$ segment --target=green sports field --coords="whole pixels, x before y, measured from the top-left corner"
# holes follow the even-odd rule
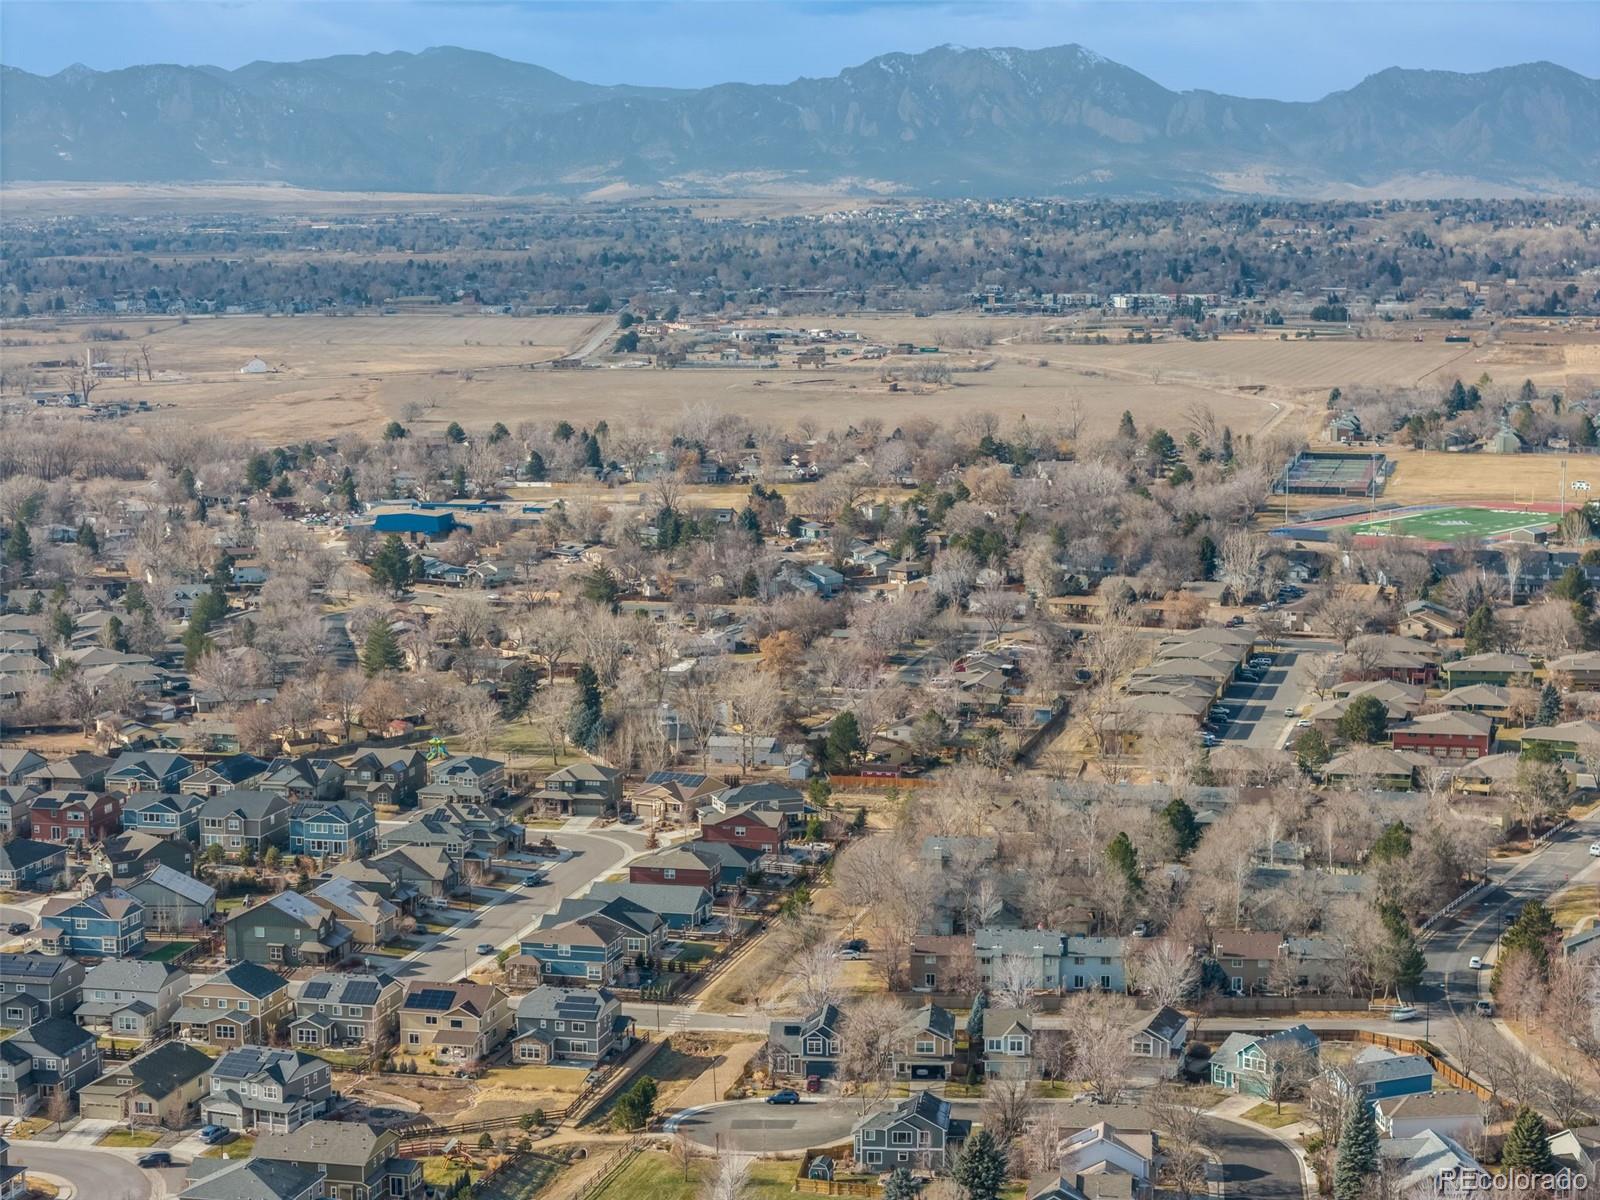
[[[1360,522],[1349,527],[1357,535],[1412,538],[1440,542],[1451,542],[1466,537],[1482,539],[1492,538],[1517,530],[1552,524],[1558,519],[1555,514],[1533,511],[1472,507],[1443,508],[1425,512]]]

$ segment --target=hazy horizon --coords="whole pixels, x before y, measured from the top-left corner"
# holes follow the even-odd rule
[[[803,76],[827,76],[883,53],[922,51],[943,43],[1032,49],[1074,42],[1143,73],[1164,86],[1288,100],[1314,100],[1391,66],[1471,72],[1544,59],[1591,77],[1600,71],[1600,3],[1291,3],[1173,2],[1006,3],[842,2],[687,2],[529,3],[396,0],[392,3],[258,0],[9,0],[0,11],[0,61],[46,76],[78,62],[98,70],[161,62],[234,68],[256,60],[293,60],[451,45],[498,54],[592,83],[700,87],[723,82],[782,83]]]

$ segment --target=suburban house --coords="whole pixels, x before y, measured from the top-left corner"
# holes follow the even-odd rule
[[[665,937],[666,924],[661,917],[626,899],[584,899],[563,901],[556,911],[543,917],[539,926],[521,941],[519,970],[533,969],[541,981],[562,984],[582,983],[603,986],[614,984],[632,959],[655,954]]]
[[[834,1005],[828,1004],[803,1019],[789,1018],[774,1020],[769,1028],[768,1053],[774,1075],[830,1079],[835,1073],[841,1052],[842,1015]]]
[[[458,893],[463,887],[459,866],[440,847],[400,846],[358,861],[333,864],[319,878],[348,878],[404,907],[416,899],[444,900]]]
[[[288,848],[291,853],[319,858],[358,858],[370,853],[376,846],[377,824],[373,806],[361,800],[331,800],[309,799],[295,802],[289,816]]]
[[[34,797],[29,810],[33,838],[40,841],[59,843],[94,843],[118,831],[120,820],[120,802],[116,796],[79,789],[48,790]]]
[[[251,962],[236,962],[187,991],[172,1019],[181,1037],[225,1049],[252,1044],[268,1044],[291,1011],[287,980],[270,970]]]
[[[1579,759],[1600,750],[1600,722],[1587,719],[1578,719],[1551,726],[1538,726],[1525,729],[1521,737],[1521,743],[1524,748],[1537,744],[1548,748],[1556,758],[1567,760]]]
[[[94,792],[103,790],[106,774],[112,765],[112,759],[88,752],[77,752],[61,759],[45,761],[28,769],[22,778],[36,781],[46,789],[56,788]]]
[[[122,804],[122,822],[125,830],[148,833],[161,838],[180,838],[192,842],[198,842],[199,809],[204,796],[185,792],[172,793],[151,791],[136,791],[127,795]]]
[[[427,766],[428,787],[444,784],[454,796],[491,803],[503,797],[506,792],[505,765],[503,761],[480,756],[446,757]]]
[[[932,1172],[945,1170],[959,1144],[965,1141],[969,1123],[950,1117],[950,1103],[930,1090],[920,1090],[888,1110],[869,1114],[856,1123],[852,1133],[853,1154],[856,1162],[867,1172],[880,1172],[902,1167],[914,1172]]]
[[[515,1010],[514,1060],[519,1062],[592,1068],[627,1050],[633,1040],[633,1019],[622,1014],[619,1000],[605,988],[563,988],[541,985],[521,998]]]
[[[488,1056],[505,1040],[512,1027],[512,1016],[505,993],[493,985],[466,982],[440,983],[413,979],[407,983],[399,1014],[399,1046],[404,1052],[450,1062],[474,1064]]]
[[[983,1072],[986,1078],[1020,1080],[1030,1080],[1038,1077],[1039,1069],[1034,1057],[1033,1014],[1026,1009],[1010,1007],[986,1008],[982,1014],[981,1027]]]
[[[1165,1072],[1176,1070],[1181,1063],[1189,1035],[1190,1018],[1170,1006],[1164,1006],[1139,1022],[1130,1034],[1130,1050],[1135,1057],[1153,1061],[1157,1067]]]
[[[572,816],[604,816],[618,813],[621,804],[623,772],[614,768],[580,761],[548,774],[534,798],[549,807]]]
[[[191,843],[181,838],[163,838],[145,831],[133,831],[116,834],[103,840],[90,853],[90,874],[98,873],[120,881],[125,881],[141,876],[157,865],[164,865],[185,874],[193,874],[195,851]]]
[[[4,1137],[0,1137],[0,1200],[23,1200],[24,1196],[31,1194],[31,1189],[28,1185],[25,1170],[20,1164],[11,1164],[10,1159],[10,1145]]]
[[[32,953],[0,952],[0,980],[4,980],[4,988],[0,988],[0,1026],[13,1029],[21,1028],[50,1017],[69,1016],[81,1001],[83,981],[86,973],[83,964],[73,958]]]
[[[1552,676],[1557,676],[1565,680],[1570,688],[1576,690],[1594,690],[1600,687],[1600,651],[1581,651],[1549,659],[1545,664],[1547,672]]]
[[[1148,1197],[1152,1192],[1157,1154],[1155,1133],[1117,1129],[1101,1121],[1064,1137],[1058,1146],[1060,1179],[1072,1182],[1087,1200],[1111,1200],[1116,1196]]]
[[[1489,684],[1471,684],[1447,692],[1438,698],[1437,703],[1448,710],[1480,714],[1502,721],[1510,716],[1511,695],[1508,689]]]
[[[260,790],[286,796],[291,802],[317,798],[334,800],[344,793],[347,770],[343,766],[329,759],[302,757],[280,757],[269,762],[254,781],[254,786]]]
[[[628,803],[643,823],[681,825],[693,822],[706,798],[721,787],[720,782],[704,773],[669,771],[655,771],[647,775],[642,785],[629,795]]]
[[[247,753],[236,753],[197,769],[182,780],[178,786],[179,792],[197,797],[205,797],[236,788],[258,786],[269,766],[268,761]]]
[[[1491,753],[1494,742],[1494,722],[1490,717],[1470,712],[1446,711],[1420,715],[1390,731],[1391,743],[1395,749],[1427,754],[1435,758],[1452,759],[1475,759]]]
[[[714,895],[703,886],[686,884],[617,882],[597,882],[590,887],[586,898],[602,901],[621,899],[658,914],[669,929],[676,931],[690,931],[698,929],[712,918]]]
[[[1512,653],[1486,652],[1443,663],[1440,669],[1444,677],[1446,690],[1450,690],[1473,684],[1488,684],[1503,687],[1527,683],[1532,677],[1532,664],[1526,656]]]
[[[142,904],[122,888],[114,888],[84,897],[54,896],[46,901],[40,916],[41,944],[47,953],[69,954],[79,958],[137,957],[145,946],[145,918]]]
[[[33,797],[37,794],[36,789],[23,786],[0,785],[0,844],[16,838],[25,838],[31,834],[31,805]]]
[[[79,1090],[101,1073],[101,1053],[95,1036],[65,1017],[48,1017],[0,1039],[0,1117],[26,1117],[37,1112],[50,1113],[52,1103],[59,1097],[69,1112]]]
[[[21,891],[48,891],[65,872],[67,867],[66,845],[39,841],[28,838],[19,838],[0,843],[0,890]]]
[[[1360,746],[1334,757],[1323,768],[1324,779],[1330,785],[1348,785],[1392,791],[1411,791],[1417,786],[1417,771],[1435,766],[1434,760],[1424,755],[1377,746]]]
[[[337,964],[346,956],[351,942],[350,932],[339,923],[332,913],[304,895],[285,890],[249,908],[238,910],[230,916],[224,928],[227,954],[230,960],[287,966]]]
[[[329,1048],[352,1047],[371,1050],[395,1032],[405,986],[387,974],[357,973],[320,973],[305,981],[294,1001],[294,1018],[289,1027],[289,1041],[296,1047]]]
[[[1236,1033],[1228,1035],[1211,1060],[1211,1083],[1227,1090],[1261,1096],[1268,1094],[1270,1079],[1283,1069],[1281,1064],[1291,1056],[1305,1055],[1314,1058],[1319,1056],[1321,1040],[1306,1026],[1302,1024],[1264,1036]]]
[[[141,878],[127,884],[125,889],[144,906],[147,931],[161,933],[176,933],[193,931],[211,923],[216,913],[216,891],[211,885],[165,865],[157,865]]]
[[[319,1167],[304,1167],[291,1163],[254,1158],[210,1159],[200,1157],[193,1160],[187,1169],[188,1184],[178,1195],[180,1200],[317,1200],[327,1192],[326,1173]]]
[[[80,1115],[86,1119],[106,1120],[129,1125],[157,1125],[169,1129],[184,1129],[198,1118],[200,1098],[206,1094],[213,1059],[195,1046],[179,1041],[167,1041],[112,1069],[81,1089],[79,1096]]]
[[[1411,1138],[1430,1131],[1463,1143],[1472,1144],[1481,1140],[1485,1131],[1484,1104],[1476,1095],[1466,1092],[1424,1092],[1420,1091],[1376,1100],[1374,1107],[1375,1122],[1381,1135],[1392,1138]]]
[[[1433,1068],[1426,1058],[1418,1054],[1400,1054],[1374,1045],[1358,1052],[1351,1061],[1328,1072],[1329,1081],[1342,1098],[1355,1094],[1370,1102],[1429,1092],[1433,1084]]]
[[[1466,1188],[1464,1177],[1475,1177],[1482,1169],[1476,1159],[1455,1140],[1430,1129],[1411,1137],[1379,1139],[1379,1168],[1387,1179],[1392,1179],[1399,1195],[1415,1194],[1429,1188],[1437,1194],[1467,1196],[1473,1189]],[[1446,1173],[1463,1182],[1453,1187],[1443,1181]]]
[[[781,854],[785,841],[788,822],[784,813],[750,804],[732,808],[724,813],[718,813],[708,808],[700,811],[701,839],[706,842],[730,844],[762,854]]]
[[[1267,990],[1284,938],[1280,932],[1233,929],[1215,931],[1212,956],[1228,977],[1230,991],[1240,995],[1248,995]]]
[[[307,895],[308,899],[331,914],[342,927],[348,930],[355,947],[371,947],[385,945],[399,936],[402,913],[399,907],[375,891],[365,888],[349,878],[337,877],[323,883]]]
[[[201,1103],[203,1121],[237,1131],[290,1132],[325,1113],[332,1095],[331,1066],[327,1061],[300,1051],[249,1045],[227,1051],[213,1063],[208,1091]]]
[[[891,1064],[894,1078],[908,1080],[945,1080],[949,1078],[955,1057],[956,1028],[953,1016],[948,1010],[931,1003],[923,1006],[895,1031],[890,1040]]]
[[[702,847],[689,843],[660,849],[636,859],[629,864],[629,881],[633,883],[662,884],[699,887],[715,892],[720,884],[721,867],[719,861]]]
[[[1065,990],[1069,937],[1058,931],[984,927],[972,936],[972,948],[979,980],[985,986],[991,985],[1002,968],[1025,980],[1032,990],[1050,992]],[[1080,978],[1088,979],[1088,975],[1080,970]]]
[[[88,968],[83,981],[83,999],[73,1016],[81,1026],[93,1032],[123,1040],[148,1040],[165,1031],[187,985],[187,973],[167,963],[109,957]]]
[[[49,766],[48,760],[33,750],[9,747],[0,749],[0,786],[23,786],[27,780],[38,778],[40,772]]]
[[[182,781],[195,770],[193,764],[181,754],[169,752],[125,751],[118,756],[105,774],[104,789],[125,795],[137,791],[171,792],[177,790]]]
[[[337,1122],[318,1119],[288,1133],[267,1133],[258,1138],[254,1150],[254,1161],[278,1161],[325,1173],[322,1194],[333,1200],[421,1200],[424,1188],[421,1163],[398,1155],[399,1132],[392,1130],[380,1130],[359,1122]]]
[[[291,803],[284,794],[266,790],[234,789],[204,799],[198,810],[201,848],[219,845],[228,855],[238,855],[247,849],[258,857],[271,846],[282,847],[287,841]]]
[[[403,807],[414,803],[418,791],[427,781],[427,759],[418,749],[370,749],[355,757],[345,769],[344,786],[346,793],[362,797],[370,806],[391,805]]]

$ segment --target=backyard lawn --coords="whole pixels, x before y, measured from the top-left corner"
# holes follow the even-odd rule
[[[698,1160],[690,1166],[689,1179],[685,1180],[682,1166],[663,1151],[647,1151],[641,1153],[608,1182],[591,1200],[639,1200],[644,1197],[654,1200],[694,1200],[703,1193],[705,1178],[713,1168],[708,1160]],[[748,1200],[776,1200],[794,1195],[793,1182],[799,1165],[794,1161],[756,1161],[751,1164],[749,1184],[742,1194]]]
[[[140,957],[145,961],[162,963],[171,961],[192,947],[196,944],[193,940],[176,940],[158,944]]]
[[[250,1157],[253,1152],[254,1138],[245,1135],[241,1135],[228,1142],[210,1147],[203,1152],[201,1158],[216,1158],[237,1159]]]

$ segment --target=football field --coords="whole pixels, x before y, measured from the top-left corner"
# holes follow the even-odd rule
[[[1358,536],[1415,538],[1435,542],[1452,542],[1464,538],[1490,539],[1521,529],[1535,528],[1555,523],[1558,519],[1557,514],[1519,509],[1460,506],[1374,519],[1353,524],[1349,528]]]

